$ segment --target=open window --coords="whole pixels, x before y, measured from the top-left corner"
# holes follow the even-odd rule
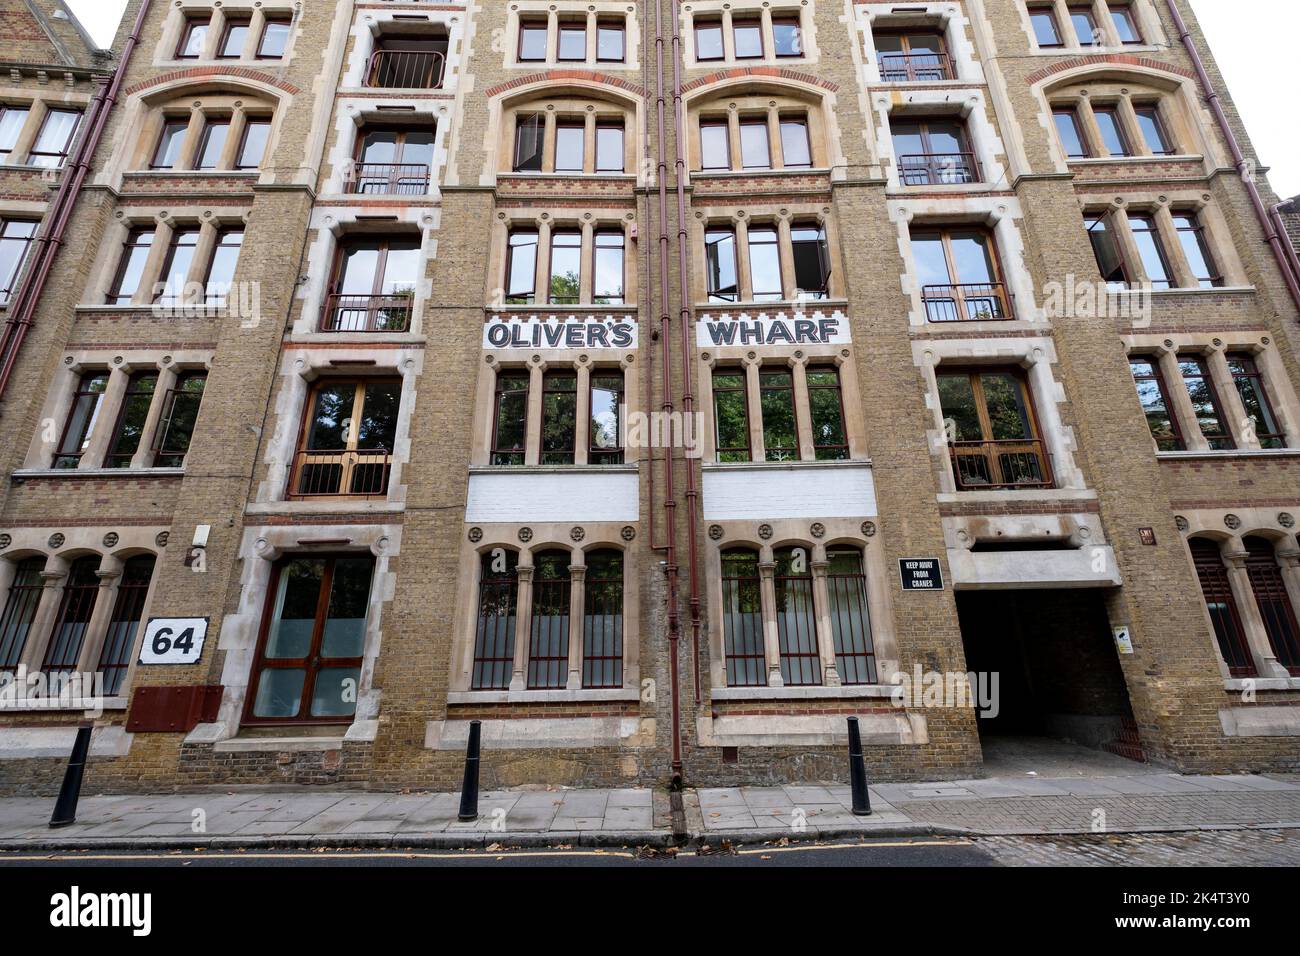
[[[1039,434],[1027,383],[1019,369],[990,367],[967,369],[938,369],[937,376],[940,402],[957,489],[962,491],[1054,487],[1048,454]]]
[[[316,383],[308,398],[307,411],[290,479],[290,497],[344,496],[349,497],[379,497],[387,494],[400,405],[401,380],[384,378],[343,380],[327,378]]]

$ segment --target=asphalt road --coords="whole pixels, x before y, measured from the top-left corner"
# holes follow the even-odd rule
[[[0,854],[0,867],[29,866],[54,867],[106,867],[125,866],[219,868],[264,867],[546,867],[550,866],[707,867],[734,867],[881,866],[985,867],[998,865],[991,856],[968,839],[937,837],[755,846],[705,852],[691,848],[670,856],[659,850],[641,854],[635,849],[527,849],[499,851],[403,849],[373,850],[324,849],[317,851],[288,850],[120,851],[62,851]]]

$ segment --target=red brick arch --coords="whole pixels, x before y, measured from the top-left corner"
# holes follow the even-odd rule
[[[1027,75],[1026,82],[1032,86],[1051,76],[1081,67],[1111,65],[1141,67],[1171,74],[1186,78],[1196,78],[1192,70],[1146,57],[1127,54],[1105,54],[1073,57],[1061,61]]]
[[[839,85],[811,74],[787,68],[762,66],[740,67],[719,71],[696,79],[682,86],[683,93],[727,80],[751,77],[761,79],[770,79],[791,80],[823,88],[831,92],[838,92]]]
[[[173,71],[136,84],[126,89],[125,94],[129,96],[180,80],[199,81],[211,79],[225,79],[236,78],[252,80],[281,90],[291,95],[298,95],[301,91],[298,87],[278,79],[271,74],[252,69],[235,67],[227,68],[196,67]]]
[[[643,99],[647,97],[647,91],[639,85],[626,80],[596,71],[577,69],[556,69],[519,77],[486,89],[485,94],[489,99],[506,92],[529,86],[547,83],[561,83],[577,80],[611,87],[634,95]]]

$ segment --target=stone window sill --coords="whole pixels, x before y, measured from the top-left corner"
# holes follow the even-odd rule
[[[494,703],[555,703],[578,702],[634,702],[639,700],[639,692],[635,687],[598,690],[589,689],[571,690],[566,689],[554,690],[496,691],[452,691],[448,693],[447,703],[456,705]]]
[[[1289,447],[1280,449],[1225,449],[1221,450],[1209,449],[1200,450],[1196,449],[1176,451],[1159,451],[1155,454],[1158,460],[1201,460],[1257,458],[1285,458],[1300,455],[1300,448]]]
[[[710,698],[715,701],[794,700],[828,699],[891,698],[897,690],[897,685],[846,685],[838,687],[816,686],[772,687],[715,687],[710,690]]]
[[[0,713],[80,712],[91,711],[126,711],[128,704],[128,698],[119,696],[103,698],[80,698],[54,704],[50,700],[42,698],[30,698],[11,700],[0,697]]]
[[[99,478],[134,478],[151,477],[160,478],[183,477],[185,473],[184,468],[94,468],[60,469],[36,468],[38,469],[20,469],[13,472],[12,479],[76,478],[80,479]]]
[[[1226,691],[1240,693],[1248,690],[1259,691],[1275,691],[1300,690],[1300,677],[1289,677],[1287,678],[1232,678],[1224,680],[1224,687]]]

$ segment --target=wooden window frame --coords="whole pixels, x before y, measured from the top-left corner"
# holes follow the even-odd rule
[[[588,415],[587,438],[588,448],[587,459],[589,465],[619,465],[624,463],[626,450],[622,443],[623,414],[621,410],[625,406],[626,390],[626,374],[622,368],[602,368],[598,367],[591,370],[588,379]],[[594,443],[595,430],[590,420],[593,414],[594,404],[593,398],[596,390],[596,380],[602,378],[612,378],[616,376],[619,380],[619,386],[615,393],[615,406],[619,426],[617,435],[621,443],[615,448],[599,448]]]
[[[1206,610],[1212,624],[1211,631],[1220,657],[1232,678],[1257,677],[1257,671],[1242,622],[1236,598],[1218,541],[1202,537],[1192,537],[1188,544]],[[1210,608],[1211,603],[1223,604],[1224,612],[1216,615]],[[1225,641],[1233,654],[1225,653]],[[1206,591],[1207,583],[1211,585],[1211,592]],[[1220,599],[1212,602],[1211,597]]]
[[[957,318],[953,320],[933,319],[922,288],[922,304],[929,322],[954,321],[991,321],[1014,320],[1016,316],[1013,301],[1007,285],[996,234],[993,230],[977,223],[955,223],[935,225],[920,224],[909,232],[913,243],[918,235],[923,237],[936,235],[940,237],[950,285],[954,293],[952,297]],[[989,254],[988,259],[992,273],[992,279],[978,282],[964,281],[957,268],[957,259],[952,250],[953,233],[973,231],[985,237]],[[987,319],[970,319],[969,299],[963,290],[964,286],[987,286],[994,291],[986,296],[971,296],[976,302],[996,298],[1003,311],[1003,315],[992,315]]]
[[[549,24],[546,20],[533,17],[520,17],[515,54],[516,63],[546,63],[549,53]],[[524,57],[524,42],[526,34],[540,32],[543,37],[543,48],[541,57]]]
[[[508,570],[499,576],[488,577],[493,556],[492,549],[479,555],[475,626],[469,689],[473,691],[498,691],[508,689],[513,675],[514,647],[517,636],[516,625],[519,612],[519,583],[518,570],[520,554],[516,549],[502,547],[502,552],[507,555]],[[490,648],[485,640],[485,599],[490,595],[489,588],[493,588],[507,596],[507,609],[505,629],[499,622],[499,616],[492,614],[493,626]],[[487,651],[505,652],[498,655],[487,654]],[[488,675],[488,680],[483,680],[481,675]],[[497,647],[499,640],[505,647]]]
[[[1139,102],[1131,104],[1134,112],[1135,120],[1139,120],[1144,115],[1148,113],[1160,140],[1161,149],[1157,151],[1147,139],[1139,121],[1138,128],[1144,147],[1154,156],[1169,156],[1178,155],[1178,148],[1170,134],[1157,102]]]
[[[1144,353],[1136,353],[1129,356],[1130,370],[1136,383],[1147,381],[1154,383],[1159,392],[1169,418],[1172,438],[1165,441],[1172,441],[1175,447],[1168,449],[1157,449],[1165,451],[1179,451],[1186,450],[1187,446],[1178,411],[1172,400],[1172,396],[1157,356]],[[1138,361],[1145,362],[1150,366],[1151,374],[1138,376],[1132,365]],[[1153,440],[1159,445],[1161,439],[1152,434]],[[1143,415],[1145,419],[1145,409],[1139,401],[1139,407],[1143,409]]]
[[[696,61],[709,63],[720,62],[726,60],[725,28],[721,18],[706,17],[692,20],[692,30],[694,51]],[[717,56],[702,56],[700,50],[700,35],[702,30],[710,30],[715,28],[718,32],[719,52]]]
[[[1170,214],[1174,231],[1181,244],[1183,235],[1190,234],[1197,245],[1202,258],[1210,273],[1207,277],[1195,274],[1185,251],[1180,248],[1183,259],[1198,286],[1202,288],[1214,288],[1223,287],[1226,282],[1208,238],[1208,231],[1201,216],[1194,210],[1173,209]],[[1189,220],[1190,226],[1180,226],[1178,222],[1179,218]]]
[[[358,330],[343,327],[327,328],[332,310],[340,312],[365,310],[367,328],[361,331],[409,332],[415,309],[417,280],[404,307],[372,303],[379,300],[403,298],[400,293],[385,293],[383,289],[387,279],[387,268],[392,245],[396,243],[414,243],[417,252],[421,247],[421,240],[416,233],[399,232],[375,235],[359,234],[344,236],[335,246],[320,331],[349,332]],[[378,254],[368,293],[343,293],[342,286],[347,255],[350,250],[374,246]],[[369,328],[371,315],[383,309],[392,309],[396,312],[405,308],[403,328]],[[370,299],[372,304],[364,306],[331,305],[331,300],[340,300],[345,298]]]
[[[721,629],[723,665],[727,687],[763,687],[768,685],[768,667],[764,637],[767,613],[762,595],[763,589],[760,551],[756,548],[740,545],[721,550],[719,554],[721,593]],[[729,581],[731,587],[738,589],[745,585],[756,588],[758,604],[757,633],[732,634],[728,624],[728,597]],[[753,576],[728,576],[728,556],[741,553],[753,558]],[[736,674],[745,675],[751,668],[750,661],[758,661],[756,680],[736,681]],[[738,637],[748,646],[749,653],[731,653],[728,644],[735,644]]]
[[[41,672],[48,675],[72,673],[76,670],[90,638],[90,631],[102,589],[97,573],[104,567],[100,555],[82,555],[72,560],[63,583],[57,612],[42,655]],[[81,635],[64,644],[60,641],[61,630],[71,622],[82,625]],[[94,568],[86,579],[76,580],[79,570],[89,567],[93,562]]]
[[[1242,351],[1231,351],[1224,354],[1229,366],[1229,374],[1237,391],[1241,395],[1243,380],[1250,383],[1257,396],[1261,406],[1278,431],[1262,432],[1256,429],[1255,434],[1259,444],[1263,447],[1287,448],[1287,435],[1281,429],[1281,422],[1272,403],[1265,378],[1253,354]],[[1242,364],[1243,371],[1234,371],[1231,365],[1235,362]]]
[[[557,63],[587,63],[588,24],[585,18],[581,19],[567,19],[562,16],[557,19],[556,26],[556,41],[555,59]],[[581,56],[573,57],[563,56],[564,36],[566,32],[576,32],[580,30],[583,37],[582,52]]]
[[[42,556],[29,556],[11,562],[14,567],[12,579],[6,593],[4,605],[0,613],[0,674],[13,673],[22,661],[23,653],[31,639],[41,598],[46,586],[43,576],[46,569],[46,559]]]
[[[1248,535],[1243,538],[1243,545],[1247,553],[1245,565],[1253,599],[1257,606],[1269,644],[1279,664],[1286,668],[1290,677],[1300,677],[1300,626],[1286,586],[1285,578],[1277,560],[1273,542],[1258,535]]]
[[[247,43],[251,30],[251,16],[232,16],[228,15],[226,19],[218,45],[216,59],[223,60],[237,60],[242,58],[243,48]],[[232,55],[228,51],[228,47],[233,31],[238,28],[242,28],[246,31],[244,41],[239,50]]]
[[[797,12],[790,14],[777,14],[772,16],[773,40],[773,57],[780,60],[802,59],[807,55],[804,46],[804,32],[802,26],[802,16]],[[791,26],[795,28],[798,39],[799,52],[790,53],[782,53],[776,38],[776,30],[778,26]]]
[[[260,170],[263,162],[266,157],[266,147],[270,145],[271,130],[274,120],[272,116],[258,115],[247,115],[242,126],[239,141],[235,155],[233,168],[238,171]],[[267,126],[267,138],[263,148],[263,152],[256,165],[249,165],[244,162],[244,156],[247,146],[250,132],[254,127]]]
[[[79,107],[59,105],[48,109],[43,117],[27,154],[26,165],[40,168],[61,169],[65,167],[73,146],[81,130],[85,117],[85,111]],[[62,145],[56,150],[38,148],[51,120],[56,115],[71,115],[77,117]],[[55,160],[52,166],[32,161],[38,158]]]
[[[582,689],[621,689],[624,685],[627,555],[618,548],[599,548],[583,555],[587,570],[584,577],[581,637],[581,685]],[[603,642],[598,649],[609,653],[590,653],[594,648],[594,635],[589,623],[595,617],[615,620],[614,648],[606,647]],[[618,576],[599,577],[595,572],[600,564],[591,560],[603,555],[618,555]],[[596,675],[607,670],[611,672],[615,680],[596,680]],[[609,613],[609,607],[616,608],[616,613]],[[606,610],[600,614],[603,602]]]
[[[774,363],[768,368],[758,367],[759,378],[758,395],[761,428],[764,441],[764,463],[788,463],[801,461],[802,457],[799,439],[801,418],[794,372],[789,366]],[[762,414],[765,393],[778,392],[788,392],[792,418],[793,438],[794,442],[793,446],[771,446],[768,441],[768,430]],[[768,386],[763,381],[764,375],[784,375],[788,377],[789,386]],[[789,457],[773,457],[773,452],[789,453]]]
[[[715,457],[720,462],[724,462],[724,455],[731,454],[744,455],[733,460],[737,463],[753,461],[753,444],[751,432],[751,415],[749,405],[749,385],[747,372],[744,366],[720,366],[711,370],[711,382],[713,422],[715,443]],[[738,391],[741,396],[741,407],[744,412],[744,426],[745,446],[724,446],[720,444],[721,432],[718,413],[718,393],[734,393]],[[719,375],[737,375],[741,382],[740,388],[719,388],[716,383]]]
[[[125,561],[117,584],[113,605],[99,652],[96,670],[103,678],[103,693],[105,697],[119,696],[136,656],[135,650],[144,630],[143,617],[157,570],[157,557],[152,554],[136,554]],[[140,569],[145,561],[149,561],[149,571],[142,581],[131,577],[133,566]]]
[[[112,373],[107,369],[82,371],[79,375],[59,439],[55,446],[51,468],[73,470],[79,468],[87,451],[66,452],[62,451],[68,439],[78,407],[79,398],[95,395],[97,399],[87,419],[84,430],[77,440],[78,446],[84,446],[93,434],[98,424],[100,415],[104,410]],[[104,378],[104,390],[97,392],[88,389],[89,383],[98,378]],[[60,463],[65,460],[71,460],[72,464],[66,465]]]
[[[145,369],[132,372],[129,377],[127,386],[118,405],[116,420],[105,453],[103,463],[104,468],[130,467],[131,459],[145,446],[146,428],[142,426],[136,447],[130,454],[116,453],[117,444],[121,441],[130,404],[133,398],[147,395],[149,400],[146,408],[146,427],[148,417],[148,410],[158,398],[159,374],[156,369]],[[147,392],[138,388],[138,383],[149,378],[154,380],[151,388]],[[123,457],[127,459],[124,465],[111,464],[115,460]]]
[[[261,61],[276,61],[283,60],[287,53],[292,27],[293,19],[291,15],[269,15],[265,17],[261,33],[259,35],[254,59]],[[265,53],[266,41],[273,26],[282,26],[286,28],[284,48],[280,54],[272,56]]]
[[[536,227],[518,227],[507,230],[505,253],[505,268],[503,294],[506,304],[535,304],[537,300],[537,267],[540,262],[541,248],[541,239],[540,230]],[[513,295],[510,291],[513,285],[515,263],[512,249],[521,248],[527,244],[515,245],[510,240],[516,236],[532,236],[533,262],[529,277],[529,291],[526,297],[522,295]],[[511,303],[511,299],[523,299],[524,301]]]
[[[521,467],[527,464],[527,434],[530,415],[531,379],[528,369],[510,368],[498,369],[495,376],[489,460],[492,465],[502,467]],[[503,395],[520,393],[522,391],[524,410],[523,418],[524,430],[524,441],[523,446],[504,448],[500,445],[501,403]],[[506,380],[524,382],[524,389],[504,389],[501,384]],[[498,458],[504,456],[517,457],[519,461],[499,461]]]
[[[142,267],[139,282],[129,295],[125,296],[126,302],[118,301],[124,298],[122,284],[126,278],[126,273],[131,261],[131,249],[146,248],[151,251],[157,239],[157,229],[152,226],[133,226],[129,230],[120,252],[117,268],[106,297],[106,304],[121,307],[129,307],[142,288],[148,288],[150,277],[146,269],[148,262],[148,252]],[[143,244],[138,241],[146,235],[150,238],[148,244]]]
[[[765,59],[767,55],[766,45],[761,18],[750,15],[746,16],[739,16],[733,13],[731,20],[732,43],[734,60],[747,62]],[[748,55],[741,55],[738,51],[737,32],[738,28],[757,29],[759,49],[757,54]]]
[[[1107,115],[1112,118],[1116,134],[1123,152],[1119,153],[1112,152],[1103,133],[1101,137],[1100,148],[1105,150],[1106,158],[1134,158],[1138,155],[1135,151],[1129,135],[1121,116],[1122,109],[1119,103],[1099,105],[1091,105],[1095,120],[1099,115]],[[1100,122],[1097,127],[1100,131]]]
[[[625,63],[627,59],[627,26],[626,19],[606,16],[597,18],[596,27],[596,62],[601,63]],[[602,31],[615,32],[619,33],[621,37],[620,43],[622,55],[616,58],[606,57],[601,56],[600,49],[600,36]]]
[[[1095,150],[1086,133],[1080,120],[1080,112],[1078,107],[1074,105],[1059,105],[1052,107],[1053,118],[1067,117],[1072,125],[1077,139],[1084,152],[1076,155],[1069,152],[1067,145],[1060,138],[1059,127],[1055,133],[1068,162],[1075,159],[1083,159],[1094,158]]]
[[[1106,0],[1107,12],[1111,19],[1112,25],[1122,46],[1133,46],[1144,45],[1146,41],[1133,4],[1124,0]],[[1131,40],[1126,40],[1119,36],[1118,19],[1117,13],[1122,15],[1129,25],[1135,38]]]
[[[190,13],[185,15],[179,39],[174,54],[174,59],[179,60],[191,61],[203,59],[203,48],[191,56],[184,53],[195,30],[202,27],[210,34],[212,17],[210,11],[206,17],[198,13]],[[203,46],[206,46],[208,38],[206,32],[203,41]]]
[[[349,385],[354,387],[351,420],[355,423],[362,419],[367,389],[379,385],[396,385],[399,391],[398,416],[400,420],[402,378],[390,375],[322,377],[312,382],[305,399],[298,435],[294,447],[294,460],[289,472],[286,499],[293,500],[327,497],[336,500],[369,500],[386,498],[389,493],[394,452],[392,448],[360,448],[359,443],[359,429],[353,428],[343,448],[309,449],[307,444],[313,421],[317,395],[326,387]],[[300,484],[305,463],[300,459],[312,453],[340,452],[338,491],[315,494],[302,492]],[[371,492],[355,493],[349,491],[357,469],[373,467],[377,464],[384,465],[383,488]]]
[[[968,376],[980,428],[981,438],[977,443],[982,447],[973,454],[988,455],[990,478],[995,477],[992,459],[998,453],[995,447],[985,452],[987,446],[1022,443],[1030,445],[1030,450],[1019,454],[1032,454],[1038,458],[1039,481],[1022,483],[1024,488],[1055,488],[1057,485],[1050,454],[1038,416],[1034,392],[1023,368],[1013,365],[940,365],[936,370],[936,379],[951,376]],[[1028,436],[1020,439],[995,439],[982,379],[984,374],[1003,374],[1015,381],[1024,410]],[[958,454],[956,448],[957,444],[974,444],[967,441],[958,442],[948,441],[951,472],[958,491],[1013,490],[1023,486],[1019,483],[991,481],[984,485],[963,483],[957,460]],[[941,397],[938,403],[941,417],[943,413]],[[996,470],[1002,471],[1000,463]]]
[[[832,362],[815,362],[808,365],[805,370],[806,390],[808,394],[808,413],[810,424],[813,428],[813,452],[814,460],[849,460],[851,456],[848,423],[845,413],[843,397],[843,378],[840,368]],[[813,403],[813,392],[834,391],[844,440],[842,444],[819,444],[817,434]],[[808,381],[809,376],[822,373],[835,375],[835,385],[815,385]],[[836,454],[821,454],[825,451],[835,450]]]
[[[1192,377],[1201,379],[1204,383],[1209,400],[1223,429],[1222,436],[1211,436],[1205,435],[1198,419],[1194,422],[1198,431],[1212,448],[1214,442],[1222,442],[1225,446],[1220,450],[1234,450],[1238,447],[1231,422],[1225,413],[1219,390],[1213,378],[1206,356],[1195,352],[1189,351],[1175,354],[1175,360],[1179,366],[1180,381],[1190,400],[1191,394],[1187,380]],[[1184,362],[1197,364],[1199,374],[1191,377],[1182,367]]]
[[[1032,4],[1027,7],[1031,23],[1031,32],[1034,38],[1036,46],[1040,49],[1058,49],[1066,46],[1064,36],[1054,4]],[[1033,24],[1034,16],[1046,16],[1052,27],[1052,31],[1056,38],[1056,43],[1045,43],[1038,37],[1038,33]]]
[[[1139,251],[1138,262],[1146,280],[1154,288],[1177,288],[1177,276],[1172,266],[1170,256],[1159,227],[1156,213],[1151,212],[1136,211],[1128,214],[1127,218],[1130,232]],[[1137,242],[1138,233],[1149,235],[1155,252],[1165,273],[1165,279],[1155,279],[1150,275],[1147,265],[1141,254],[1141,247]],[[1135,228],[1135,223],[1144,223],[1144,228]],[[1145,224],[1150,224],[1148,229]]]
[[[539,452],[539,465],[571,466],[576,464],[579,398],[579,384],[576,366],[556,366],[547,369],[542,375],[541,404],[541,426]],[[547,400],[557,396],[572,396],[573,426],[562,436],[566,442],[565,447],[547,449],[546,444],[548,421],[551,417]],[[572,381],[572,387],[556,387],[559,380]]]
[[[7,242],[22,243],[22,250],[15,258],[14,269],[6,284],[0,286],[0,306],[6,305],[14,291],[19,287],[33,245],[40,232],[40,220],[6,216],[0,218],[0,241]],[[20,223],[31,226],[31,234],[26,236],[7,236],[9,227]]]

